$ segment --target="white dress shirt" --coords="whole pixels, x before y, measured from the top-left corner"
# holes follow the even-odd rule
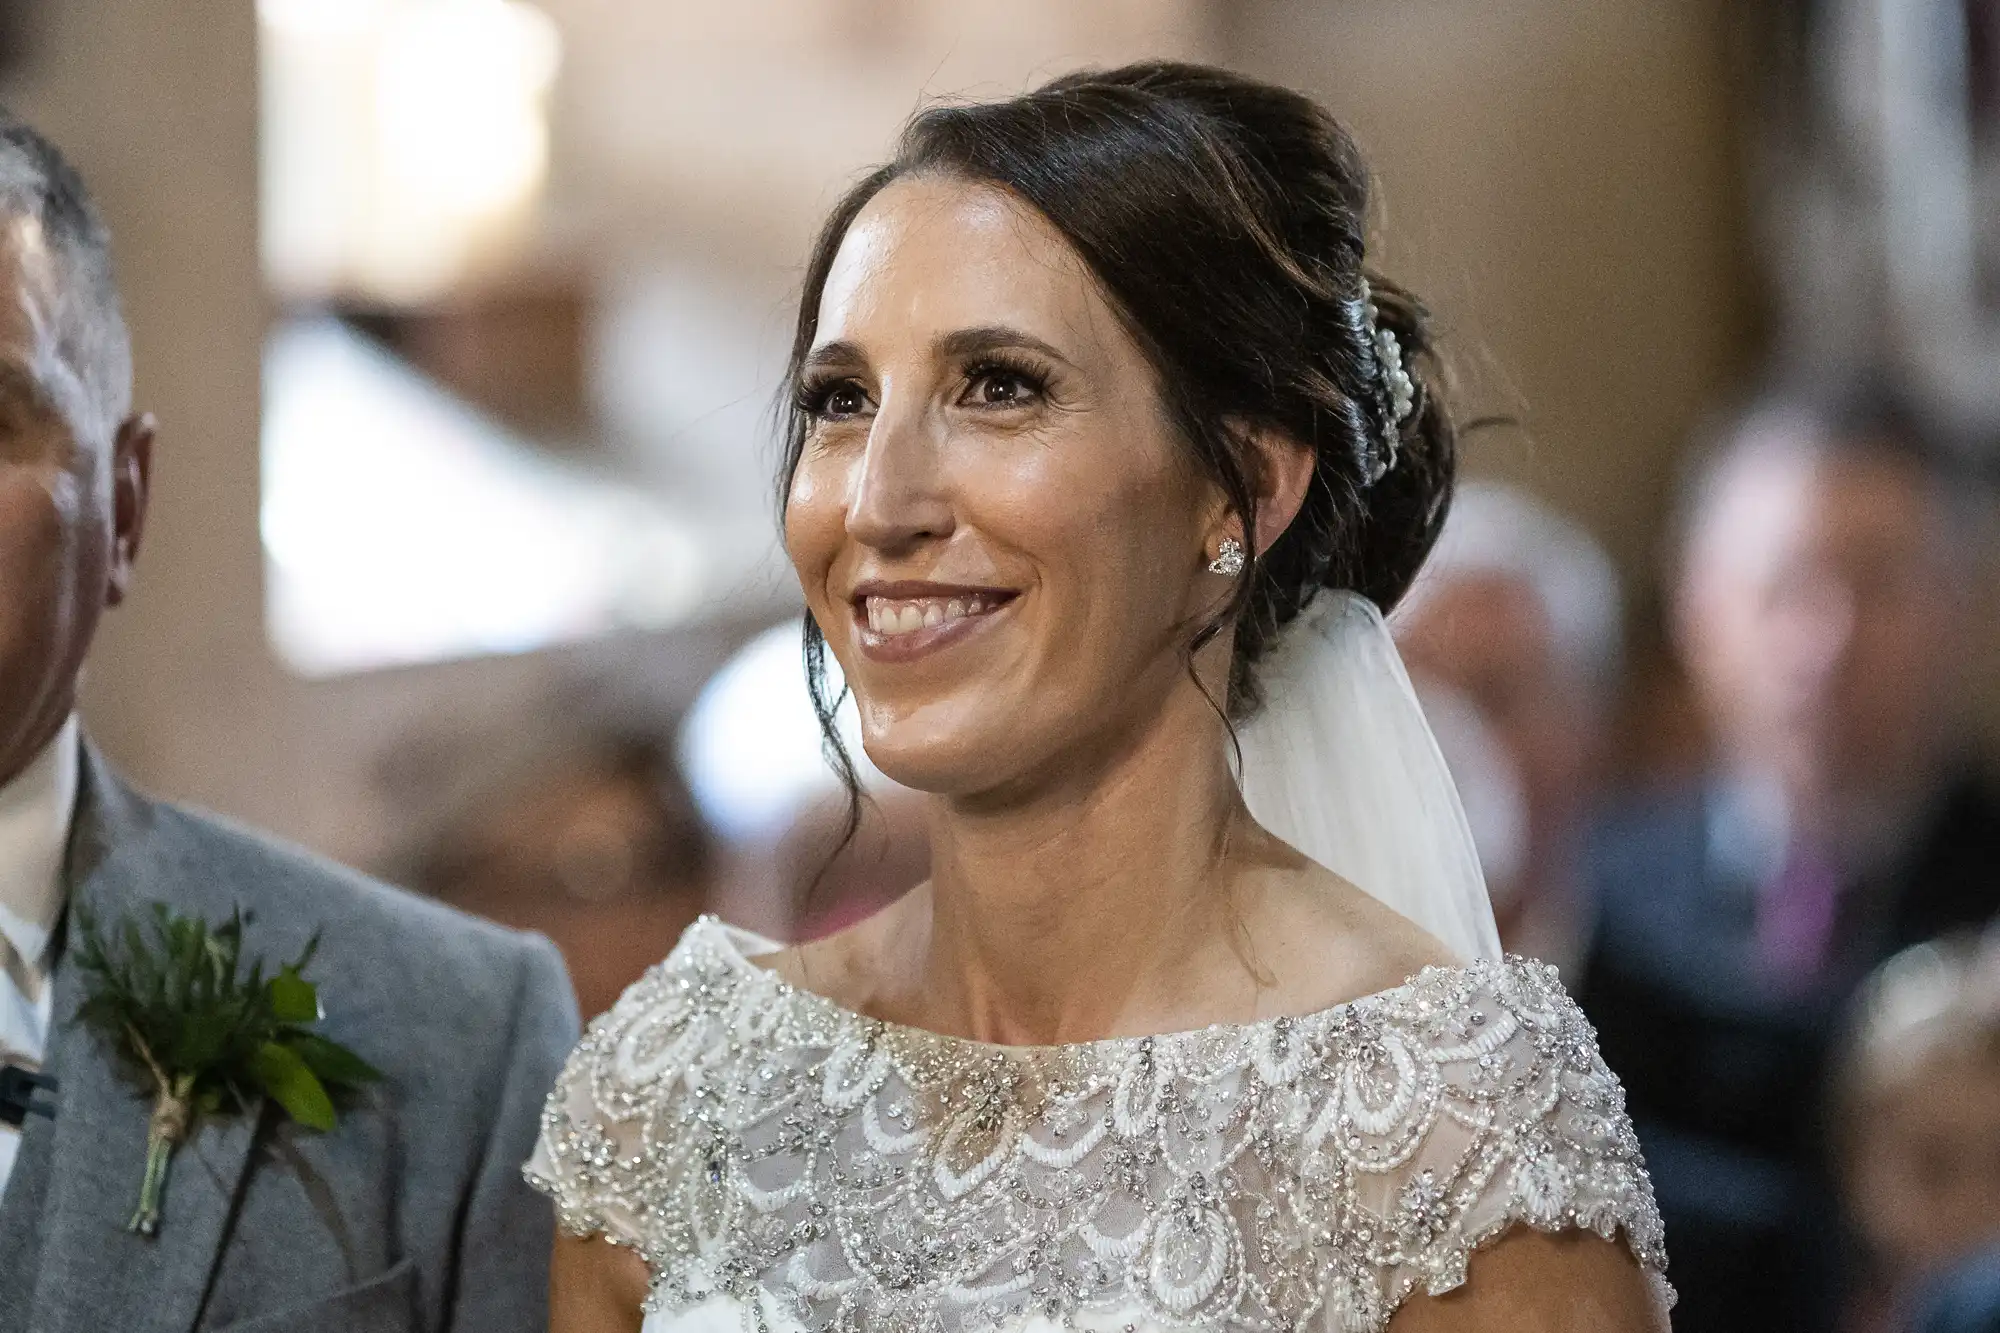
[[[65,860],[78,791],[81,762],[78,722],[73,715],[48,747],[0,791],[0,1059],[37,1067],[44,1055],[52,1014],[52,988],[48,971],[51,940],[63,909]],[[18,1129],[0,1122],[0,1194],[4,1194],[21,1140]]]

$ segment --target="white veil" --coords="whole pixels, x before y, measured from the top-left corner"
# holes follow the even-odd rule
[[[1464,960],[1501,958],[1501,946],[1473,837],[1456,788],[1380,612],[1368,599],[1351,592],[1321,593],[1298,619],[1282,631],[1261,669],[1265,706],[1240,729],[1243,792],[1250,812],[1266,828],[1316,862],[1347,879],[1427,931]]]

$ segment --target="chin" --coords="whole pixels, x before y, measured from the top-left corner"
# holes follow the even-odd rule
[[[864,727],[867,758],[890,779],[908,788],[938,796],[967,796],[1004,784],[1032,762],[1027,752],[1039,748],[1023,744],[1023,729],[1017,712],[998,718],[985,708],[976,709],[979,716],[942,717],[937,714],[955,710],[936,706],[883,727]]]
[[[985,747],[964,736],[937,737],[884,736],[870,738],[864,743],[869,760],[886,776],[900,785],[927,794],[945,796],[962,795],[991,784],[994,769]]]

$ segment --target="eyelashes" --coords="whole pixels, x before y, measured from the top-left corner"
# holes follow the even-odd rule
[[[968,367],[966,390],[960,401],[970,400],[969,405],[990,408],[1010,408],[1024,406],[1047,397],[1049,370],[1024,358],[991,355]],[[992,390],[1007,389],[1009,395],[999,398],[991,397]]]
[[[1005,355],[986,355],[964,368],[961,387],[953,399],[954,405],[976,410],[995,411],[1016,410],[1046,400],[1051,371],[1028,358]],[[867,412],[871,395],[858,377],[832,370],[803,373],[792,398],[795,411],[817,423],[848,421]]]
[[[853,415],[860,410],[859,406],[837,413],[833,411],[835,397],[851,396],[865,404],[867,394],[855,378],[834,373],[807,374],[801,377],[794,394],[794,409],[801,414],[815,420],[837,419]]]

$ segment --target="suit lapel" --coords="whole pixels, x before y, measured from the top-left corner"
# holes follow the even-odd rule
[[[39,1191],[40,1272],[34,1280],[30,1324],[35,1333],[92,1333],[109,1328],[141,1333],[189,1333],[199,1318],[257,1136],[255,1114],[199,1119],[195,1133],[174,1157],[158,1236],[149,1240],[126,1231],[143,1175],[151,1099],[122,1074],[112,1052],[76,1019],[84,989],[66,949],[55,970],[54,1018],[46,1067],[59,1081],[57,1117],[32,1145],[43,1158],[29,1167]],[[68,870],[70,919],[81,904],[108,926],[158,900],[217,920],[229,906],[207,901],[212,894],[198,872],[181,879],[173,846],[157,833],[157,810],[110,775],[100,756],[88,748]],[[9,1217],[9,1230],[26,1220]]]
[[[51,1143],[56,1130],[52,1120],[30,1115],[22,1127],[22,1139],[12,1174],[0,1203],[0,1333],[27,1333],[30,1305],[40,1265],[44,1203]]]

